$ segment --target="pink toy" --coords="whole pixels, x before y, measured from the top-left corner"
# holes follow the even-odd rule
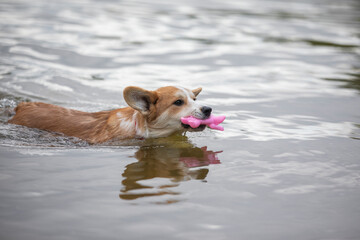
[[[192,128],[196,128],[200,126],[201,125],[206,125],[211,128],[214,129],[222,131],[225,129],[221,126],[218,125],[223,122],[225,120],[225,116],[216,116],[212,115],[207,119],[203,119],[205,120],[198,119],[192,116],[186,117],[181,118],[181,122],[184,124],[190,125]]]

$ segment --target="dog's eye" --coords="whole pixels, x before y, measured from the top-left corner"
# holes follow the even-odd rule
[[[184,104],[184,101],[180,99],[178,100],[176,100],[173,104],[177,106],[180,106]]]

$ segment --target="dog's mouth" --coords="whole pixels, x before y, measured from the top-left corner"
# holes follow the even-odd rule
[[[206,127],[206,125],[200,125],[200,126],[196,128],[192,128],[191,126],[187,124],[181,123],[182,127],[188,131],[203,131]]]

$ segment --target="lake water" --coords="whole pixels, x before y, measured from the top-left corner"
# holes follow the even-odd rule
[[[214,0],[146,1],[84,0],[78,1],[0,0],[0,239],[56,240],[75,239],[180,239],[329,240],[360,240],[360,38],[360,3],[356,0],[294,0],[254,0],[248,1]],[[58,134],[7,124],[9,110],[21,101],[40,101],[86,111],[97,111],[127,106],[121,92],[128,84],[153,89],[168,85],[177,85],[189,88],[204,87],[198,100],[212,107],[215,114],[227,115],[224,133],[208,129],[203,132],[150,140],[130,140],[114,144],[94,145]]]

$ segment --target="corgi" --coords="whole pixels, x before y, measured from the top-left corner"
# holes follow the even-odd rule
[[[62,133],[68,136],[76,137],[84,140],[92,144],[101,143],[113,140],[121,140],[135,138],[140,139],[166,137],[176,132],[193,131],[201,131],[205,129],[206,125],[201,125],[195,129],[180,122],[181,117],[192,116],[201,119],[209,118],[212,110],[210,107],[197,104],[196,98],[203,88],[191,90],[185,88],[170,86],[160,88],[154,91],[150,91],[139,87],[129,86],[124,89],[123,94],[125,100],[129,107],[122,108],[114,110],[89,113],[40,102],[21,102],[15,109],[15,115],[8,123],[26,126],[27,127]]]

